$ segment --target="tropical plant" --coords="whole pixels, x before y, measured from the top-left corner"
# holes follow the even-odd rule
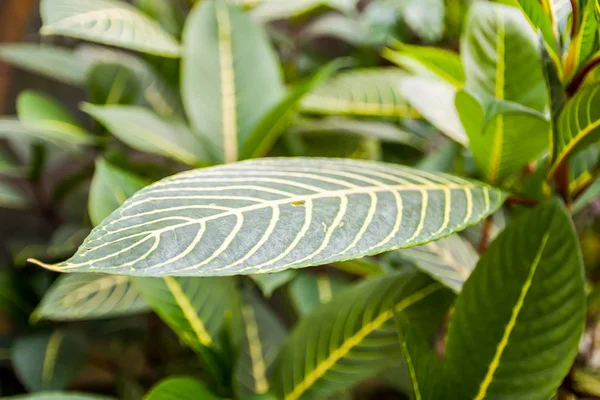
[[[0,119],[0,204],[3,221],[0,284],[0,317],[8,326],[0,334],[10,368],[25,390],[0,388],[0,395],[20,394],[13,399],[316,399],[411,398],[422,400],[591,398],[600,395],[600,365],[595,364],[598,325],[598,200],[600,196],[600,3],[596,0],[401,1],[311,0],[293,1],[175,0],[40,0],[44,44],[11,44],[0,47],[0,58],[30,72],[86,89],[77,112],[54,96],[30,88],[17,94],[15,115]],[[106,46],[79,43],[56,46],[56,35]],[[322,38],[334,38],[323,51]]]

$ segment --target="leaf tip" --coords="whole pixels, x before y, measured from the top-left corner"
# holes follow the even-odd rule
[[[28,258],[26,261],[29,263],[39,266],[45,269],[57,272],[64,272],[64,270],[56,265],[50,264],[48,264],[34,258]]]

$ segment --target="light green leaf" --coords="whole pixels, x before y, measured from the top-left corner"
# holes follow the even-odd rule
[[[344,291],[327,304],[321,306],[300,321],[281,349],[271,380],[275,394],[281,399],[290,400],[324,397],[348,387],[397,363],[400,353],[394,321],[394,312],[405,315],[408,324],[422,326],[425,332],[430,333],[438,327],[431,326],[437,312],[436,304],[449,304],[450,294],[439,284],[422,275],[406,274],[392,274],[368,280]]]
[[[8,400],[115,400],[114,398],[92,394],[88,394],[75,392],[52,392],[48,391],[39,393],[22,395],[9,397],[4,397],[1,399]]]
[[[259,5],[252,10],[252,16],[258,20],[264,23],[275,20],[282,19],[286,19],[299,16],[311,11],[321,6],[327,6],[343,12],[348,12],[355,10],[358,0],[297,0],[293,1],[283,0],[269,0],[267,1],[261,1]]]
[[[168,57],[179,57],[179,45],[175,39],[161,27],[159,23],[154,21],[126,2],[114,0],[93,0],[82,2],[78,0],[42,0],[40,7],[43,25],[40,31],[43,35],[62,35],[142,52]]]
[[[384,49],[382,55],[389,60],[415,75],[422,76],[427,78],[436,77],[457,88],[462,87],[465,81],[465,76],[461,61],[459,54],[442,48],[421,46],[408,45],[400,42],[395,42],[392,49]]]
[[[6,62],[28,71],[46,76],[59,81],[75,85],[82,85],[85,81],[87,69],[81,59],[72,51],[68,49],[50,45],[26,43],[20,43],[18,44],[9,44],[0,46],[0,59]]]
[[[576,154],[592,144],[600,140],[600,109],[598,105],[600,101],[600,84],[596,84],[582,89],[572,98],[568,102],[563,109],[558,119],[554,137],[554,146],[552,166],[549,174],[553,174],[560,165],[567,161],[569,157]]]
[[[132,286],[130,277],[114,275],[98,274],[70,274],[60,276],[45,294],[40,304],[31,317],[34,321],[42,319],[59,321],[76,320],[84,320],[102,318],[111,318],[148,312],[150,308],[141,298],[136,288]]]
[[[577,237],[571,221],[564,207],[557,201],[550,201],[518,216],[490,246],[465,284],[456,302],[449,328],[446,349],[445,372],[448,390],[458,399],[512,399],[545,400],[551,398],[569,371],[577,353],[585,322],[584,272]]]
[[[12,345],[11,356],[13,368],[21,381],[29,391],[36,392],[44,390],[61,390],[68,386],[72,380],[80,370],[86,357],[87,345],[84,337],[75,333],[58,330],[48,334],[37,334],[19,337]]]
[[[353,259],[394,249],[414,246],[438,239],[477,223],[496,210],[504,200],[503,193],[486,185],[443,174],[434,174],[392,164],[353,160],[306,158],[275,158],[248,161],[182,173],[149,186],[136,194],[92,232],[72,259],[54,266],[42,265],[60,271],[79,272],[88,271],[138,275],[164,276],[185,275],[206,276],[265,273]]]
[[[247,14],[221,0],[207,0],[196,5],[188,17],[183,35],[182,94],[185,109],[193,128],[205,138],[211,154],[220,162],[232,162],[238,160],[242,151],[248,157],[245,147],[253,132],[260,122],[283,97],[284,89],[277,58],[262,28],[252,21]]]
[[[29,207],[30,201],[26,195],[21,189],[11,183],[0,181],[0,208],[21,209]]]
[[[285,270],[280,272],[268,274],[263,274],[249,275],[252,279],[258,286],[265,297],[271,297],[274,291],[288,283],[296,277],[298,271],[292,270]]]
[[[566,61],[566,68],[569,76],[573,76],[579,71],[581,66],[596,52],[600,50],[600,46],[598,32],[600,28],[600,18],[597,0],[587,0],[582,8],[581,24],[578,28],[576,36],[572,39]]]
[[[318,305],[329,303],[336,293],[340,292],[344,288],[348,286],[349,282],[341,276],[327,271],[317,271],[305,270],[299,272],[299,276],[296,277],[289,288],[290,298],[298,314],[302,315],[306,315],[313,311]]]
[[[398,251],[401,257],[407,258],[411,261],[419,268],[454,291],[459,292],[478,260],[478,254],[469,242],[457,235],[453,235],[446,238],[420,246]]]
[[[190,165],[205,165],[209,159],[202,143],[184,123],[176,119],[162,119],[147,109],[133,106],[96,106],[89,103],[81,106],[82,110],[89,114],[106,126],[108,130],[125,143],[134,148],[141,151],[162,155]]]
[[[112,165],[103,159],[97,159],[95,173],[90,186],[88,207],[90,218],[94,226],[100,224],[103,219],[107,217],[130,197],[136,192],[146,186],[147,182],[143,179],[126,171]]]
[[[302,111],[309,113],[331,115],[346,115],[392,117],[417,117],[418,113],[410,107],[398,88],[398,81],[408,75],[396,68],[370,68],[368,69],[357,69],[339,74],[329,82],[318,87],[305,97],[302,103]]]
[[[268,377],[279,348],[286,335],[285,328],[268,306],[254,293],[250,290],[246,290],[243,295],[242,315],[244,332],[244,337],[239,355],[236,364],[234,374],[234,383],[238,397],[243,399],[256,394],[266,394],[270,388]]]
[[[143,400],[201,400],[219,400],[220,398],[209,390],[203,383],[193,378],[181,377],[170,377],[172,378],[167,378],[155,385],[145,397]]]
[[[181,6],[171,0],[135,0],[135,5],[148,16],[159,22],[159,23],[165,30],[176,38],[180,37],[185,18],[185,15]]]
[[[456,109],[455,105],[456,89],[451,85],[445,82],[436,79],[417,77],[405,77],[396,82],[403,95],[407,100],[422,116],[443,133],[450,138],[465,147],[468,147],[468,139]],[[435,102],[435,106],[432,106],[432,102]]]
[[[335,13],[327,13],[316,18],[307,24],[305,28],[300,32],[300,36],[303,40],[308,42],[316,39],[320,37],[333,37],[357,46],[367,44],[367,31],[365,26],[358,19],[352,18],[346,15]]]

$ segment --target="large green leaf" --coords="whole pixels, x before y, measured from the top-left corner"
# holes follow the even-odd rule
[[[12,366],[22,382],[30,391],[35,392],[45,390],[60,390],[65,388],[77,374],[82,366],[86,356],[87,344],[84,337],[72,332],[58,330],[48,334],[37,334],[19,337],[12,345],[11,354]]]
[[[443,308],[437,307],[442,304],[449,304],[451,294],[425,276],[404,273],[379,277],[365,281],[341,293],[330,302],[317,308],[314,312],[303,318],[286,341],[278,356],[271,381],[278,398],[287,400],[306,399],[323,397],[348,387],[397,363],[400,353],[394,321],[394,313],[403,314],[410,325],[423,325],[424,331],[431,333],[436,328],[432,322]]]
[[[305,97],[302,103],[302,110],[307,113],[341,115],[378,116],[383,117],[416,117],[418,113],[410,107],[400,91],[398,85],[399,80],[407,76],[406,73],[395,68],[370,68],[368,69],[358,69],[341,73],[329,82],[318,87]]]
[[[581,89],[564,107],[558,119],[554,135],[553,153],[553,157],[552,167],[550,173],[554,173],[559,166],[568,160],[569,157],[583,150],[588,146],[600,140],[600,109],[597,104],[600,104],[600,83]]]
[[[45,319],[50,320],[82,320],[102,318],[111,318],[141,313],[149,311],[149,307],[141,298],[137,289],[133,287],[130,277],[104,274],[71,274],[60,276],[45,294],[40,304],[32,315],[33,320]]]
[[[253,291],[247,290],[243,295],[242,315],[244,332],[242,344],[235,367],[234,382],[238,398],[247,398],[255,394],[266,394],[270,388],[268,377],[279,348],[286,334],[285,328],[268,306]]]
[[[43,24],[40,32],[44,35],[63,35],[143,52],[169,57],[179,57],[179,43],[156,22],[125,2],[114,0],[92,0],[83,2],[79,0],[42,0],[40,8]]]
[[[490,246],[465,284],[456,302],[448,333],[446,352],[445,372],[448,392],[456,399],[512,399],[545,400],[551,398],[569,371],[575,358],[585,322],[584,272],[577,237],[565,208],[557,201],[549,201],[533,210],[525,211],[507,227]]]
[[[144,396],[143,400],[213,400],[219,400],[220,398],[209,390],[203,383],[193,378],[183,377],[172,377],[163,380],[154,386],[146,396]]]
[[[397,82],[402,93],[409,103],[413,107],[420,112],[422,116],[443,133],[450,138],[463,146],[468,147],[468,139],[456,109],[455,104],[456,91],[455,87],[450,84],[440,80],[420,77],[406,77]],[[432,101],[435,101],[435,106],[432,106]]]
[[[97,106],[87,103],[82,106],[82,110],[89,114],[106,126],[108,130],[121,140],[133,148],[142,151],[166,156],[189,165],[206,165],[209,161],[208,155],[201,141],[183,122],[176,119],[164,119],[144,108],[132,106]]]
[[[75,53],[68,49],[49,45],[25,43],[11,44],[0,46],[0,59],[11,64],[34,73],[37,73],[60,81],[76,85],[80,85],[84,83],[86,77],[87,69],[83,62]]]
[[[461,42],[462,58],[466,76],[465,91],[457,94],[456,105],[469,139],[470,147],[481,170],[489,181],[495,182],[519,171],[527,162],[536,158],[547,148],[549,137],[549,126],[546,115],[549,105],[548,90],[542,68],[537,36],[522,13],[516,8],[500,4],[476,3],[471,8],[467,19],[466,30]]]
[[[306,158],[274,158],[248,161],[183,173],[151,185],[136,194],[92,232],[72,259],[54,266],[46,266],[59,271],[80,272],[87,271],[159,276],[187,275],[206,276],[263,273],[352,259],[393,249],[418,245],[440,238],[478,222],[497,209],[505,199],[502,193],[485,185],[442,174],[434,174],[392,164],[353,160]]]
[[[97,159],[95,173],[90,185],[88,209],[90,218],[94,226],[100,224],[103,219],[107,217],[137,191],[148,184],[145,180],[129,172],[112,165],[103,159]]]
[[[194,129],[205,138],[211,153],[218,162],[230,162],[238,160],[254,130],[261,120],[283,97],[284,89],[276,55],[270,45],[263,29],[251,20],[249,16],[234,6],[229,5],[223,0],[207,0],[196,5],[188,17],[183,35],[182,96],[186,112]]]
[[[461,288],[473,269],[478,260],[478,254],[469,242],[457,235],[454,235],[443,239],[420,246],[398,251],[402,257],[409,259],[418,267],[456,292],[460,292]]]
[[[113,398],[99,395],[74,392],[52,392],[43,392],[39,393],[22,395],[9,397],[3,397],[4,400],[116,400]]]

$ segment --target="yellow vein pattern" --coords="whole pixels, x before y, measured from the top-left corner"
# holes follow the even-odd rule
[[[40,304],[31,316],[33,320],[45,319],[52,320],[73,320],[115,317],[140,313],[149,311],[149,307],[141,298],[138,291],[134,288],[129,277],[103,274],[70,274],[60,276],[46,293]]]
[[[247,161],[179,174],[150,186],[137,193],[93,231],[72,259],[51,268],[66,272],[94,271],[130,275],[163,276],[214,276],[273,272],[352,259],[393,249],[414,246],[438,239],[480,221],[499,207],[505,197],[502,193],[486,185],[447,175],[430,173],[396,165],[355,160],[305,158],[277,158]]]
[[[393,68],[372,68],[355,70],[340,74],[329,82],[316,88],[302,100],[302,111],[321,114],[345,115],[418,117],[419,113],[413,108],[408,103],[403,97],[399,88],[398,81],[407,75],[403,72]]]
[[[254,308],[250,305],[246,304],[242,309],[242,313],[244,321],[244,325],[246,330],[246,339],[248,342],[248,347],[252,365],[252,374],[255,381],[255,392],[259,394],[263,394],[267,392],[269,388],[268,382],[266,378],[266,366],[263,357],[263,350],[261,340],[259,334]]]

